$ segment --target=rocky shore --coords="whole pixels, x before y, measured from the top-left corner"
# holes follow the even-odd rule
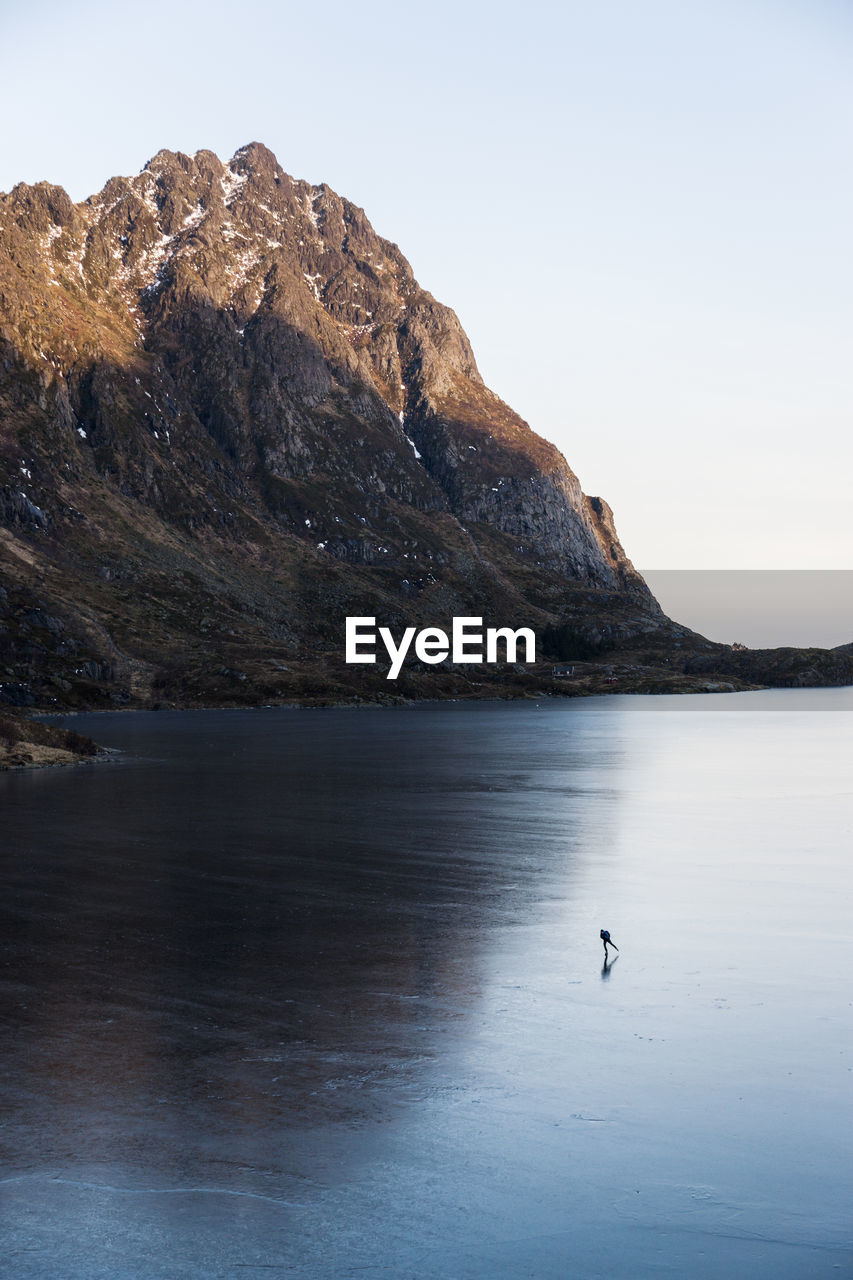
[[[94,758],[100,754],[100,749],[92,739],[75,731],[39,722],[22,716],[3,713],[0,717],[0,771],[74,764]]]

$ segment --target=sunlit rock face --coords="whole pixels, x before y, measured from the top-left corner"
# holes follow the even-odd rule
[[[335,683],[343,617],[354,611],[424,626],[472,612],[498,624],[545,626],[568,619],[597,633],[629,635],[661,628],[661,611],[621,548],[607,503],[585,496],[564,458],[483,384],[468,340],[455,314],[419,286],[398,247],[376,235],[362,211],[329,189],[290,178],[267,149],[256,143],[240,149],[226,165],[206,150],[192,157],[161,150],[135,178],[111,178],[101,192],[79,205],[50,183],[18,187],[0,199],[0,566],[7,594],[4,648],[10,684],[30,686],[52,675],[59,702],[119,695],[143,704],[163,692],[183,700],[301,694],[300,681]],[[60,620],[62,632],[27,624],[24,615],[40,611]],[[87,662],[110,672],[104,681],[83,670]]]

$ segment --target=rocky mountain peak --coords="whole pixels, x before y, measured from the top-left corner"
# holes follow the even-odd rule
[[[78,205],[51,183],[21,184],[0,198],[0,513],[13,540],[42,534],[76,549],[84,578],[94,530],[145,529],[158,541],[219,548],[215,555],[277,555],[314,568],[321,579],[354,585],[353,566],[370,573],[358,590],[379,595],[400,617],[437,601],[460,612],[521,608],[553,619],[570,607],[573,589],[591,589],[656,619],[659,609],[620,547],[606,503],[586,497],[562,456],[484,385],[458,316],[420,287],[399,248],[376,233],[362,210],[330,189],[289,177],[266,146],[253,141],[224,163],[212,152],[157,152],[135,177],[112,177],[100,192]]]

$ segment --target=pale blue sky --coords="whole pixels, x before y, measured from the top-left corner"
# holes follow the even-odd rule
[[[80,0],[37,4],[0,0],[0,108],[6,127],[0,163],[0,190],[20,180],[52,179],[81,200],[115,173],[135,173],[156,150],[212,148],[224,159],[252,138],[266,142],[289,173],[329,185],[364,207],[378,232],[400,243],[423,285],[456,309],[471,338],[486,382],[565,452],[586,490],[610,500],[626,550],[641,568],[852,568],[853,440],[850,340],[853,329],[853,167],[853,10],[838,0],[632,0],[511,4],[461,0],[414,7],[379,0],[306,6],[245,0],[241,5],[155,0],[143,5]]]

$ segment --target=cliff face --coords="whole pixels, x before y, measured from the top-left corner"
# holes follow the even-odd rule
[[[441,624],[454,613],[476,613],[503,625],[541,625],[568,620],[627,634],[661,627],[661,612],[619,544],[606,502],[585,496],[563,457],[485,387],[457,316],[421,289],[398,248],[375,234],[362,211],[326,188],[291,179],[262,145],[252,143],[223,165],[210,151],[189,157],[162,151],[133,179],[112,178],[98,195],[76,206],[60,187],[21,185],[0,199],[0,564],[7,689],[29,689],[36,700],[106,697],[147,701],[163,688],[176,697],[218,699],[214,668],[268,698],[298,695],[306,679],[331,685],[346,612],[375,613],[390,623]]]

